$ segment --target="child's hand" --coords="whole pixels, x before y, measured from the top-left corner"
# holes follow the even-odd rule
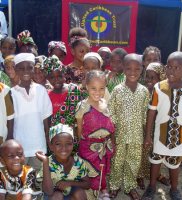
[[[48,158],[43,152],[39,151],[37,152],[36,153],[36,157],[42,162],[47,162],[48,160]]]
[[[56,183],[56,187],[60,190],[62,191],[66,188],[71,186],[69,181],[59,181]]]

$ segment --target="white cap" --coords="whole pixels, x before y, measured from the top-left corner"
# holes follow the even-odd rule
[[[21,53],[17,54],[14,58],[15,65],[16,65],[24,61],[29,61],[34,63],[35,65],[35,56],[31,53]]]

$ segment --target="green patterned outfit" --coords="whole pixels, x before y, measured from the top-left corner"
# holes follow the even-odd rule
[[[115,77],[109,78],[108,79],[107,87],[110,94],[113,90],[114,88],[114,87],[120,84],[125,81],[125,77],[124,73],[120,74],[117,74]]]
[[[86,166],[86,164],[83,159],[76,155],[74,157],[74,163],[69,173],[67,175],[64,171],[64,166],[56,160],[54,156],[53,155],[49,157],[49,169],[51,174],[51,178],[53,182],[54,186],[55,186],[58,181],[80,181],[80,180],[88,175],[88,169]],[[69,195],[71,191],[71,187],[68,187],[63,190],[63,195],[65,196]],[[41,169],[37,177],[39,181],[42,181],[43,179],[43,169]]]
[[[149,92],[145,87],[138,83],[135,92],[133,92],[123,83],[115,87],[113,90],[109,104],[109,108],[111,116],[116,128],[115,136],[116,134],[116,152],[112,160],[111,167],[111,171],[109,183],[111,190],[116,190],[120,188],[123,182],[125,192],[128,193],[133,189],[137,188],[137,184],[136,180],[138,173],[141,161],[142,148],[143,140],[143,129],[145,125],[146,121],[146,116],[147,108],[149,100]]]

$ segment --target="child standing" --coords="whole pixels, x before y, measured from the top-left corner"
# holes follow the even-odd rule
[[[115,86],[123,82],[125,78],[123,71],[123,62],[124,58],[127,54],[127,53],[124,49],[120,48],[117,48],[113,50],[111,54],[110,63],[111,67],[111,71],[108,75],[108,82],[107,87],[110,93],[112,92]]]
[[[81,93],[77,86],[76,85],[71,83],[69,84],[65,84],[64,72],[64,68],[61,65],[61,63],[58,58],[54,55],[51,57],[47,58],[44,63],[44,68],[46,75],[46,76],[53,88],[53,89],[48,92],[50,98],[52,103],[53,109],[53,113],[51,117],[51,127],[60,123],[64,124],[68,124],[69,126],[74,127],[75,123],[75,111],[77,103],[81,100]]]
[[[90,185],[88,175],[88,169],[87,169],[84,161],[80,157],[76,155],[72,156],[73,144],[73,129],[67,125],[59,124],[54,126],[50,129],[49,136],[51,142],[50,147],[53,153],[48,159],[41,151],[36,153],[37,157],[43,162],[43,169],[38,176],[43,178],[42,186],[45,193],[49,198],[49,200],[67,200],[71,199],[78,200],[86,200],[87,198],[86,194],[84,190],[89,189]]]
[[[70,30],[69,36],[71,51],[72,56],[73,54],[73,62],[68,65],[67,68],[67,82],[70,82],[78,84],[78,85],[81,84],[83,77],[83,61],[84,55],[90,51],[90,44],[88,39],[87,38],[87,33],[84,29],[80,28],[74,28]]]
[[[25,30],[23,31],[17,35],[17,42],[20,54],[21,53],[31,53],[35,55],[33,56],[38,56],[38,48],[33,39],[31,36],[31,33],[27,30]]]
[[[99,48],[97,52],[101,57],[103,59],[103,63],[101,67],[102,71],[106,71],[107,74],[107,71],[111,71],[112,69],[110,65],[111,50],[107,47],[102,47],[100,48]]]
[[[165,74],[163,65],[157,62],[151,62],[146,69],[145,85],[148,89],[151,97],[154,86],[156,83],[165,79]],[[151,166],[149,161],[148,158],[151,152],[152,151],[150,147],[146,148],[143,147],[142,158],[141,166],[139,172],[137,180],[139,188],[144,190],[145,189],[144,178],[150,179],[150,166]],[[160,174],[158,178],[158,181],[163,184],[168,186],[169,184],[169,182],[167,178],[161,174]]]
[[[24,166],[25,159],[23,149],[21,145],[15,140],[7,140],[7,141],[3,143],[0,147],[0,160],[3,165],[4,166],[0,168],[0,200],[11,199],[32,200],[33,195],[37,195],[42,193],[41,192],[38,188],[37,189],[35,184],[36,176],[35,170],[29,166],[25,165]]]
[[[86,76],[86,86],[88,91],[89,97],[78,104],[77,109],[76,115],[78,130],[78,135],[80,140],[79,147],[79,155],[84,159],[91,163],[95,169],[95,170],[99,172],[99,175],[91,179],[91,189],[94,190],[99,191],[99,199],[109,199],[109,195],[107,191],[106,179],[106,175],[110,172],[110,160],[113,154],[114,144],[114,126],[109,116],[106,102],[103,98],[106,86],[106,78],[104,72],[100,71],[93,70],[88,72]]]
[[[167,62],[166,71],[167,80],[157,83],[154,87],[152,98],[149,108],[147,119],[146,136],[144,145],[148,145],[151,144],[151,135],[153,127],[155,121],[154,139],[153,144],[153,153],[151,154],[150,161],[152,164],[151,171],[150,184],[144,194],[142,199],[154,199],[154,197],[156,186],[156,181],[158,176],[161,163],[163,163],[169,168],[170,178],[171,185],[170,196],[172,200],[181,200],[182,196],[177,188],[178,184],[179,168],[181,161],[181,154],[182,148],[181,135],[182,121],[181,123],[182,108],[181,103],[182,105],[182,52],[174,52],[169,55]]]
[[[0,56],[1,54],[0,59],[0,70],[4,71],[4,60],[7,56],[15,54],[16,48],[16,43],[14,38],[10,37],[6,37],[1,40],[0,49],[1,53]]]
[[[60,41],[51,41],[50,43],[49,41],[48,48],[48,56],[50,57],[54,55],[56,55],[59,59],[62,63],[63,62],[67,53],[66,47],[64,42]]]
[[[6,74],[9,76],[11,83],[11,87],[12,87],[18,84],[19,82],[19,78],[15,71],[15,70],[14,66],[15,68],[14,59],[14,55],[10,55],[6,57],[4,61],[4,66]]]
[[[16,55],[14,59],[15,65],[15,70],[20,79],[19,85],[14,86],[11,90],[13,101],[15,114],[14,121],[14,132],[12,137],[18,141],[23,147],[25,152],[26,162],[28,165],[33,166],[34,169],[38,170],[41,164],[39,160],[36,158],[35,154],[39,149],[45,153],[47,149],[46,146],[46,138],[48,144],[48,134],[49,126],[48,119],[52,113],[52,106],[49,97],[45,88],[39,84],[34,83],[32,80],[33,76],[33,72],[35,61],[35,56],[30,53],[21,53]]]
[[[144,50],[142,58],[143,62],[143,68],[140,80],[141,85],[142,84],[146,83],[145,82],[144,80],[145,80],[146,73],[146,69],[149,64],[153,62],[157,62],[161,63],[161,52],[157,47],[153,46],[148,46],[148,48],[147,46],[145,50]]]
[[[111,197],[115,198],[117,194],[120,189],[122,181],[124,186],[124,192],[130,196],[134,200],[139,200],[140,197],[136,190],[137,186],[136,180],[138,173],[141,161],[142,148],[143,140],[143,135],[145,128],[145,124],[147,107],[149,99],[149,92],[145,87],[138,83],[138,80],[141,74],[142,70],[142,64],[140,56],[136,54],[127,54],[124,59],[124,66],[123,70],[127,80],[123,83],[115,87],[112,93],[109,104],[109,109],[111,113],[111,117],[115,125],[116,129],[116,152],[112,160],[111,169],[110,180],[109,180],[111,192]]]
[[[10,88],[2,83],[0,81],[0,117],[1,121],[0,126],[0,145],[6,140],[7,136],[8,135],[12,135],[13,133],[13,123],[14,113],[13,104],[10,95]]]

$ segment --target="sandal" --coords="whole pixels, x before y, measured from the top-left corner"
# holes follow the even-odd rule
[[[148,186],[142,197],[142,200],[153,200],[154,198],[155,193],[155,189],[154,189],[150,186]]]
[[[178,190],[172,191],[174,190],[170,190],[169,195],[170,193],[171,200],[181,200],[182,198],[180,191]]]
[[[118,192],[122,189],[118,189],[116,190],[111,190],[109,193],[109,197],[112,198],[116,198],[118,194]]]
[[[137,191],[135,190],[137,189],[132,189],[132,191],[131,189],[129,193],[127,193],[128,197],[129,195],[131,199],[134,200],[141,200],[141,198]]]
[[[158,178],[157,177],[157,181],[158,181],[163,184],[167,186],[171,185],[170,184],[169,179],[167,178],[161,174],[160,174]]]
[[[141,190],[145,190],[145,188],[144,179],[142,178],[137,178],[137,183],[139,187]]]

